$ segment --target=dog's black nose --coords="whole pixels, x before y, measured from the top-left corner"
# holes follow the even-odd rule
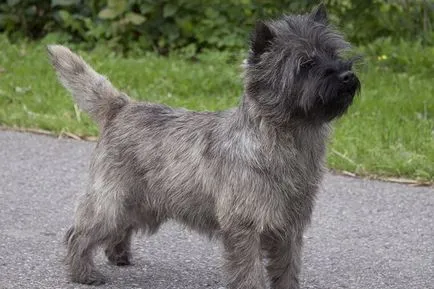
[[[351,71],[346,71],[342,73],[339,76],[340,81],[342,81],[344,83],[348,83],[353,80],[355,76],[353,72]]]

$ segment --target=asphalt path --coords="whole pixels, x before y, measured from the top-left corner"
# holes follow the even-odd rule
[[[434,288],[434,187],[417,187],[331,175],[327,175],[320,192],[313,218],[313,222],[306,234],[301,288],[318,289],[350,288],[359,289],[425,289]],[[89,159],[94,143],[0,130],[0,288],[90,288],[86,286],[69,283],[62,262],[64,254],[62,239],[66,229],[72,222],[75,200],[84,186]],[[135,236],[133,244],[133,266],[119,268],[108,264],[100,252],[95,260],[98,267],[108,278],[108,283],[99,288],[143,288],[158,289],[181,288],[219,288],[225,285],[221,268],[221,245],[173,223],[168,223],[153,237]]]

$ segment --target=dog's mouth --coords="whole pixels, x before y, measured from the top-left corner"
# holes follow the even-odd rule
[[[361,90],[361,84],[359,79],[351,70],[347,70],[346,73],[342,72],[337,74],[331,75],[321,80],[318,87],[307,86],[307,93],[303,95],[300,110],[293,111],[293,115],[316,122],[328,122],[343,115],[352,103],[354,98]],[[313,91],[314,98],[309,98],[309,94]]]
[[[328,87],[325,91],[325,96],[320,97],[320,101],[325,105],[328,103],[346,103],[349,97],[351,100],[360,90],[360,83],[359,79],[354,75],[351,79],[345,82],[341,82],[335,83]]]
[[[320,95],[316,102],[315,108],[311,111],[310,115],[314,117],[315,119],[328,122],[343,115],[347,110],[352,103],[354,98],[359,91],[360,93],[360,87],[361,87],[359,79],[354,75],[351,79],[345,82],[341,82],[333,86],[329,86],[326,90],[325,95]]]
[[[349,96],[353,97],[358,93],[360,92],[361,86],[359,79],[356,77],[354,77],[354,78],[351,82],[346,84],[343,88],[342,90],[342,94],[345,96]]]

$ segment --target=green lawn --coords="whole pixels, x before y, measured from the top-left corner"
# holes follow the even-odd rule
[[[336,128],[329,147],[328,162],[330,167],[337,170],[351,172],[361,175],[389,176],[415,179],[423,181],[434,181],[434,86],[433,75],[424,73],[393,73],[368,64],[361,68],[362,94],[358,97],[348,113],[336,123]],[[157,102],[199,110],[220,110],[236,105],[242,89],[240,57],[224,53],[204,53],[195,61],[187,60],[180,56],[161,57],[151,54],[138,58],[120,58],[101,47],[90,53],[79,53],[100,72],[108,76],[116,86],[125,91],[134,98]],[[83,136],[97,134],[96,126],[90,121],[88,117],[77,110],[68,94],[55,79],[55,75],[49,64],[43,44],[10,44],[0,34],[0,126],[39,128],[57,133],[68,132]]]

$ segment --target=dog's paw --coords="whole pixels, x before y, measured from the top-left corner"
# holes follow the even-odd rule
[[[76,283],[80,283],[82,284],[98,286],[106,283],[106,279],[103,274],[95,270],[87,274],[74,274],[72,277],[72,281]]]
[[[130,258],[131,258],[129,253],[127,252],[123,252],[120,254],[116,254],[107,250],[106,249],[105,253],[110,264],[118,266],[126,266],[131,265]]]
[[[107,256],[108,258],[109,263],[113,265],[120,266],[127,266],[132,265],[132,264],[128,255],[124,255],[120,256]]]

